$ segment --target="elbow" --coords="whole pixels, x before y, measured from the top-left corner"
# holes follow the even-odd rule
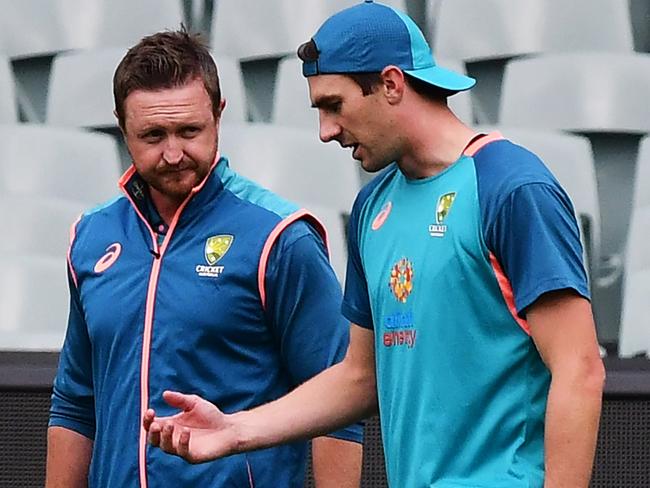
[[[579,386],[579,388],[586,396],[602,397],[604,389],[606,374],[604,365],[602,360],[599,356],[597,357],[584,358],[580,367],[578,368],[579,376],[575,379]]]
[[[365,367],[360,365],[356,365],[349,369],[349,383],[351,386],[351,391],[355,392],[359,400],[359,402],[365,406],[365,410],[373,414],[377,408],[377,393],[376,376],[374,368]]]
[[[589,392],[593,392],[594,395],[602,396],[604,390],[606,375],[605,367],[601,358],[597,357],[590,360],[586,368],[584,383],[585,381],[585,387]]]

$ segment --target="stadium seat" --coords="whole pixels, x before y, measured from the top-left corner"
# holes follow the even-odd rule
[[[507,67],[504,78],[500,118],[503,125],[545,128],[551,127],[580,132],[619,132],[644,133],[650,130],[650,120],[646,104],[641,101],[650,99],[650,55],[595,52],[555,54],[511,61]]]
[[[437,26],[433,40],[434,50],[438,56],[466,61],[469,75],[476,77],[478,82],[472,92],[478,123],[505,123],[498,119],[503,71],[508,59],[519,56],[560,51],[582,51],[586,50],[631,52],[633,48],[632,33],[627,2],[616,0],[577,0],[568,2],[558,0],[442,0],[436,21]]]
[[[223,124],[221,127],[220,152],[231,160],[231,167],[242,175],[251,179],[299,205],[315,204],[345,212],[349,211],[360,186],[357,164],[351,157],[349,151],[343,151],[337,143],[324,144],[319,141],[316,133],[311,130],[304,130],[267,124]]]
[[[113,112],[114,108],[113,97],[112,81],[115,70],[119,62],[126,53],[126,48],[107,48],[59,54],[54,58],[49,85],[49,92],[46,123],[53,125],[101,129],[118,126]]]
[[[70,49],[76,49],[88,47],[90,22],[83,22],[94,8],[91,2],[80,0],[49,0],[45,2],[38,0],[22,0],[18,2],[11,2],[4,5],[0,17],[0,52],[14,58],[23,58],[51,54]]]
[[[562,51],[633,51],[633,42],[628,3],[617,0],[573,0],[569,2],[562,0],[442,0],[438,13],[436,35],[433,41],[437,55],[469,61],[504,58],[522,55]]]
[[[91,47],[97,48],[130,46],[138,42],[143,37],[164,30],[177,30],[185,20],[182,0],[140,0],[135,2],[131,0],[93,0],[98,4],[97,29]]]
[[[216,53],[226,53],[241,59],[268,57],[278,58],[295,53],[298,46],[311,38],[320,24],[330,15],[341,9],[357,4],[358,0],[304,0],[297,2],[290,0],[268,0],[261,2],[257,0],[217,0],[211,30],[212,46]],[[383,2],[403,11],[407,10],[407,0],[387,0]]]
[[[0,123],[16,123],[18,120],[16,104],[14,79],[9,59],[0,54]]]
[[[25,124],[23,125],[0,125],[0,140],[4,141],[0,147],[0,194],[4,196],[11,195],[20,195],[28,197],[50,197],[79,202],[87,206],[102,202],[118,193],[117,182],[120,177],[117,148],[110,136],[69,129],[59,129],[46,126]]]
[[[85,209],[83,203],[51,198],[3,195],[0,199],[0,220],[3,224],[4,237],[0,241],[0,255],[19,254],[38,256],[50,256],[61,260],[65,259],[69,243],[69,231],[72,224]]]
[[[113,77],[118,64],[126,53],[126,48],[106,48],[61,54],[57,55],[54,60],[51,74],[47,114],[47,124],[100,129],[117,128],[117,121],[114,115]],[[218,66],[223,95],[227,100],[227,107],[224,113],[224,120],[236,122],[246,121],[246,110],[241,75],[238,64],[235,60],[222,55],[218,60]]]
[[[507,139],[528,149],[537,154],[558,180],[570,197],[581,227],[581,237],[590,276],[594,276],[594,272],[598,270],[600,259],[600,246],[601,224],[596,175],[590,144],[586,138],[555,131],[526,129],[497,126],[498,127],[476,127],[477,131],[488,133],[495,130],[500,131]]]
[[[650,315],[648,311],[648,300],[650,296],[650,249],[648,245],[650,241],[650,138],[646,138],[640,148],[635,181],[633,207],[625,259],[625,276],[623,286],[623,303],[619,349],[619,355],[624,356],[631,356],[643,353],[650,356]]]
[[[91,43],[94,24],[94,14],[97,9],[97,1],[77,0],[25,0],[7,3],[0,15],[0,52],[10,57],[13,64],[16,87],[16,95],[22,117],[29,122],[44,122],[47,99],[47,82],[53,55],[66,50],[87,48]]]
[[[272,122],[281,125],[304,128],[316,132],[318,128],[318,111],[311,107],[307,80],[302,76],[302,62],[296,57],[283,58],[279,65],[273,107]]]
[[[634,40],[634,46],[636,51],[650,53],[650,1],[646,0],[628,0],[630,7],[630,15],[632,23],[632,27]]]
[[[65,333],[69,300],[67,294],[66,263],[65,259],[58,259],[47,256],[30,256],[2,255],[0,259],[0,350],[58,350],[62,345]]]

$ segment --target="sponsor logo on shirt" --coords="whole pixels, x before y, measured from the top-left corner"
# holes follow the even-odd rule
[[[97,262],[94,267],[94,273],[103,273],[108,269],[116,262],[119,257],[121,253],[121,244],[116,242],[108,246],[105,253]]]
[[[439,197],[436,207],[436,224],[429,224],[429,233],[431,237],[443,237],[447,231],[447,226],[444,222],[450,211],[456,196],[456,192],[449,192]]]
[[[383,343],[385,347],[404,346],[410,349],[415,346],[416,332],[412,309],[405,312],[397,312],[387,316],[384,320],[384,327],[388,330],[383,333]]]
[[[373,231],[376,231],[383,226],[387,219],[391,211],[392,207],[392,202],[388,201],[382,208],[373,221],[371,227]]]
[[[403,258],[393,265],[390,273],[389,286],[395,298],[402,303],[406,303],[407,300],[413,289],[413,277],[414,273],[412,263],[407,258]]]
[[[399,311],[386,316],[383,321],[383,325],[386,330],[383,334],[383,345],[386,347],[405,346],[410,349],[414,347],[416,338],[416,333],[413,312],[410,308],[405,311]],[[395,299],[401,304],[406,303],[413,290],[413,283],[414,271],[413,266],[408,258],[403,257],[391,267],[389,282],[389,287]]]
[[[227,253],[231,246],[234,239],[233,235],[224,234],[210,237],[206,240],[204,251],[204,255],[207,265],[203,264],[200,264],[196,266],[195,270],[198,275],[204,277],[211,277],[215,278],[221,275],[225,269],[223,265],[217,265],[217,262]]]

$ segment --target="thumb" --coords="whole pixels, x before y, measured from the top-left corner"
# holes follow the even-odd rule
[[[186,411],[191,410],[195,405],[196,401],[196,397],[193,395],[188,395],[173,391],[163,391],[163,398],[167,404],[173,407]]]

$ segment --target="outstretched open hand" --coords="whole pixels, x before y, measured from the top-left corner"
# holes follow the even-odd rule
[[[179,456],[191,463],[201,463],[235,453],[236,439],[234,430],[228,420],[229,416],[223,413],[213,404],[196,395],[186,395],[178,392],[166,391],[162,394],[164,399],[170,406],[182,409],[180,413],[167,417],[156,417],[153,409],[148,409],[143,418],[143,427],[148,433],[149,442],[154,446],[159,447],[165,452]]]

